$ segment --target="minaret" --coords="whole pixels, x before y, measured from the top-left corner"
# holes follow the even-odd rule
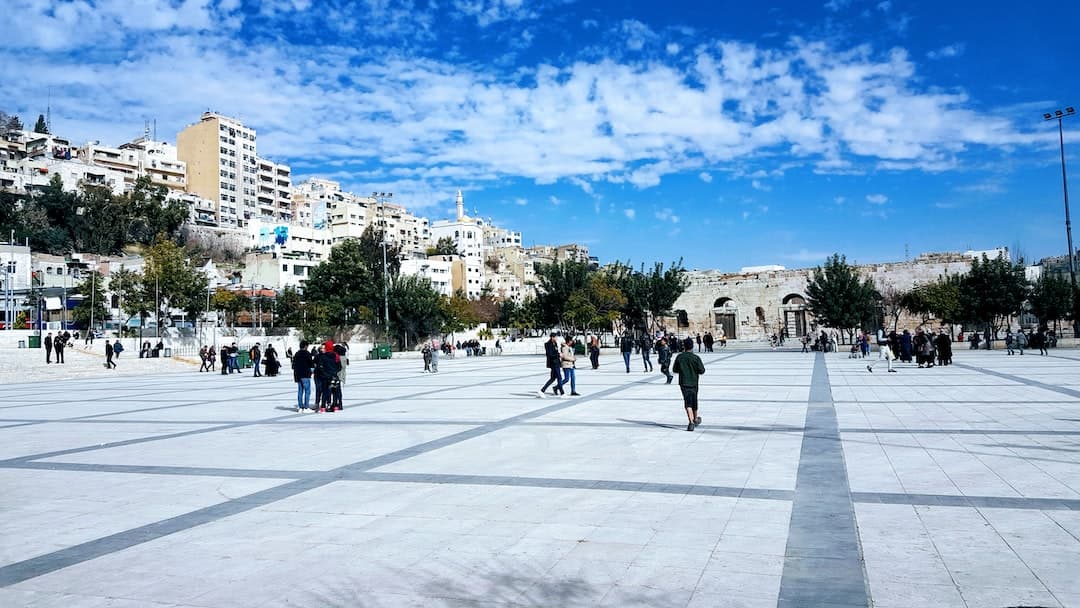
[[[462,221],[464,218],[464,211],[463,196],[461,190],[458,190],[456,194],[457,221]]]

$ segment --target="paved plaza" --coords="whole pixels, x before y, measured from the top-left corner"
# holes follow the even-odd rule
[[[1058,350],[1048,357],[958,350],[952,367],[867,373],[864,362],[840,354],[734,351],[703,354],[701,428],[687,433],[678,389],[658,374],[643,374],[638,358],[627,375],[617,355],[603,355],[601,370],[578,369],[578,398],[535,398],[547,375],[541,356],[442,359],[440,374],[423,374],[419,360],[353,361],[345,389],[346,410],[332,414],[297,414],[292,377],[258,378],[194,372],[113,376],[104,373],[32,383],[4,383],[0,422],[0,606],[77,607],[607,606],[977,608],[1016,606],[1080,607],[1080,351]]]

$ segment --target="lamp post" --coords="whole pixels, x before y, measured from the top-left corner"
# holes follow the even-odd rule
[[[1071,232],[1071,222],[1067,183],[1067,179],[1063,135],[1063,118],[1075,116],[1076,112],[1074,107],[1070,106],[1063,109],[1058,109],[1051,113],[1043,113],[1044,121],[1057,120],[1059,128],[1059,140],[1063,187],[1063,191],[1065,214],[1065,222],[1068,250],[1068,256],[1071,290],[1073,296],[1074,306],[1077,298],[1076,264]],[[1074,337],[1080,337],[1080,325],[1074,319]]]
[[[392,198],[393,193],[379,193],[373,192],[372,194],[379,206],[382,232],[383,272],[384,310],[384,319],[386,331],[389,332],[388,280],[387,259],[387,234],[385,216],[385,204],[387,198]]]

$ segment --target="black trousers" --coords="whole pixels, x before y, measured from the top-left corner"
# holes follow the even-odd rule
[[[698,410],[698,387],[680,386],[684,402],[684,407],[689,408],[696,414]]]
[[[564,394],[564,392],[560,368],[549,368],[550,373],[550,377],[541,390],[541,392],[546,391],[549,386],[555,381],[556,385],[554,391],[557,394]]]

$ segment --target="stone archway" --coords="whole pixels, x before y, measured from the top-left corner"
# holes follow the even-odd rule
[[[783,326],[787,333],[787,337],[798,338],[807,335],[809,329],[807,322],[807,307],[805,297],[797,293],[793,293],[783,297],[781,309],[784,323]]]
[[[737,320],[738,308],[735,302],[732,298],[722,297],[715,300],[712,311],[713,322],[718,338],[722,336],[732,340],[737,339],[737,334],[736,329],[738,325]]]

